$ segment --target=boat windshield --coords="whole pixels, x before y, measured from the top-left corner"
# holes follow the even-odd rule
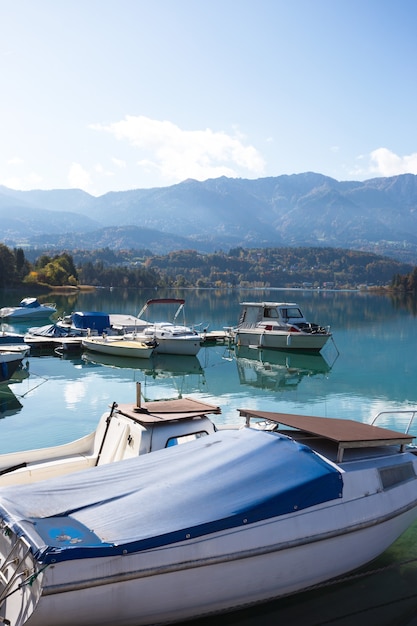
[[[281,311],[283,319],[288,318],[303,318],[303,315],[298,307],[289,307],[287,308],[282,308]]]

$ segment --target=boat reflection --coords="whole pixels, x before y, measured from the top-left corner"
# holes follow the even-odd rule
[[[23,406],[12,390],[8,385],[0,385],[0,419],[17,414],[23,407]]]
[[[101,365],[113,368],[140,370],[150,376],[156,377],[171,376],[189,374],[203,374],[203,369],[199,360],[196,356],[182,356],[167,354],[157,354],[148,359],[140,359],[129,357],[112,356],[112,355],[97,353],[91,353],[87,351],[82,356],[83,361],[89,364]]]
[[[329,373],[332,366],[322,354],[306,354],[289,352],[278,350],[256,350],[246,347],[236,346],[235,356],[240,383],[258,388],[279,391],[295,389],[304,378],[319,375],[325,375]]]
[[[133,372],[135,382],[141,381],[146,384],[143,388],[145,400],[158,399],[154,397],[147,397],[147,383],[156,381],[158,385],[162,384],[164,388],[156,388],[152,391],[162,392],[166,400],[166,384],[173,387],[176,396],[181,397],[185,392],[190,393],[196,390],[202,390],[206,385],[204,370],[197,356],[182,356],[167,354],[157,354],[148,359],[141,359],[129,357],[121,357],[97,353],[91,353],[87,351],[82,356],[83,364],[88,367],[101,367],[108,369],[108,375],[112,377],[117,375],[114,370],[118,370],[118,375],[123,377],[131,377]]]

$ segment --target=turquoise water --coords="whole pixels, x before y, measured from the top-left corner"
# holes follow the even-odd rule
[[[237,422],[240,407],[324,416],[344,417],[369,422],[378,411],[417,408],[417,380],[416,371],[417,321],[413,312],[395,305],[389,297],[362,292],[334,292],[273,290],[251,291],[218,291],[134,292],[101,290],[69,296],[60,295],[53,298],[61,315],[76,310],[93,310],[136,314],[149,297],[186,297],[186,323],[213,330],[237,323],[240,300],[294,301],[300,304],[309,320],[332,327],[333,340],[326,345],[321,356],[306,356],[277,353],[240,352],[227,345],[204,347],[196,358],[180,357],[163,357],[140,363],[99,362],[99,357],[76,355],[63,358],[57,355],[29,356],[28,371],[18,382],[0,386],[0,452],[62,443],[83,435],[94,429],[100,416],[112,402],[135,402],[136,382],[140,382],[144,398],[148,400],[185,395],[220,404],[223,412],[218,421]],[[334,624],[340,626],[347,624],[411,624],[411,615],[417,615],[417,575],[415,539],[416,529],[412,529],[376,562],[380,573],[340,585],[215,619],[217,624]],[[0,306],[17,304],[21,297],[32,295],[2,292],[0,296]],[[198,624],[214,624],[214,620],[199,620]],[[26,326],[13,326],[11,330],[25,330]],[[412,563],[400,565],[410,558]],[[390,426],[396,425],[392,416]]]

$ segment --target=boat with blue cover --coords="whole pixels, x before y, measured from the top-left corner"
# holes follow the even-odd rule
[[[417,519],[417,459],[411,447],[413,436],[349,420],[291,415],[242,408],[243,428],[221,428],[181,445],[170,446],[156,451],[38,482],[0,488],[0,621],[18,626],[73,626],[74,622],[82,626],[135,626],[178,622],[216,612],[222,612],[292,594],[351,571],[378,556]],[[139,406],[123,405],[117,408],[125,416],[147,421],[146,412]]]
[[[52,314],[56,313],[56,306],[52,303],[41,304],[36,297],[28,297],[21,300],[20,304],[18,306],[10,307],[4,307],[0,309],[0,318],[16,321],[32,319],[36,319],[49,318]]]

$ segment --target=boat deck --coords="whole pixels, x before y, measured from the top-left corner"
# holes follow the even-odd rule
[[[412,444],[414,436],[375,426],[351,420],[335,418],[328,418],[251,410],[241,409],[239,414],[245,418],[248,426],[251,418],[266,420],[301,432],[316,440],[325,440],[333,442],[337,447],[337,462],[342,463],[345,449],[380,447],[385,446],[400,446],[399,450],[403,451],[406,445]]]
[[[121,404],[116,406],[117,411],[125,416],[144,424],[151,424],[189,419],[195,417],[202,417],[211,414],[221,414],[221,408],[217,406],[212,405],[189,398],[179,398],[181,399],[166,400],[147,402],[137,406],[130,404]]]

